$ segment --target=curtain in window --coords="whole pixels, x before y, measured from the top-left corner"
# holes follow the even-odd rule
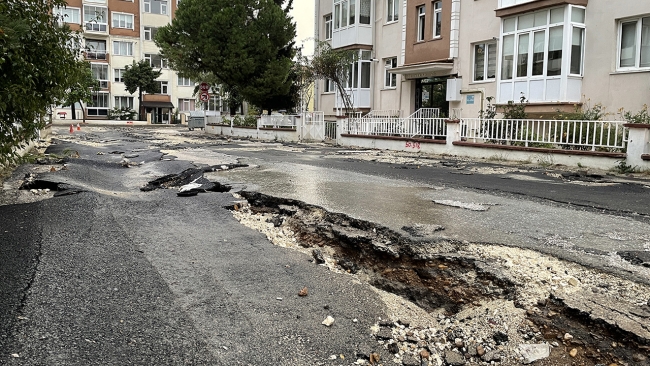
[[[355,24],[356,10],[356,1],[354,0],[350,0],[349,11],[349,24],[351,25]]]
[[[533,49],[533,56],[532,75],[537,76],[544,74],[544,63],[545,39],[545,31],[534,32]]]
[[[582,28],[574,27],[572,33],[571,61],[570,66],[570,74],[582,75],[582,59],[583,49],[584,29]]]
[[[360,19],[359,19],[361,24],[370,24],[371,6],[371,0],[360,0]]]
[[[394,13],[394,8],[393,10],[394,4],[394,0],[387,0],[387,21],[393,21]]]
[[[530,38],[529,34],[520,34],[519,37],[518,49],[517,68],[517,77],[524,77],[528,76],[528,62],[529,42],[529,38]]]
[[[650,17],[642,19],[641,39],[640,62],[640,67],[650,67]]]
[[[496,44],[488,44],[487,46],[488,58],[487,75],[487,79],[493,79],[496,77],[497,59],[497,48]]]
[[[620,62],[620,67],[635,67],[636,51],[636,20],[635,22],[623,23],[621,30],[621,39]]]
[[[547,62],[547,76],[556,76],[561,75],[562,67],[562,54],[563,32],[563,26],[549,28],[548,64]]]
[[[475,45],[474,54],[474,81],[480,81],[485,80],[484,76],[485,72],[485,55],[486,49],[485,44],[479,44]]]
[[[342,8],[341,27],[346,27],[348,24],[348,0],[341,2]]]
[[[501,80],[509,80],[513,78],[514,56],[514,35],[511,35],[503,37],[503,54],[501,76]]]

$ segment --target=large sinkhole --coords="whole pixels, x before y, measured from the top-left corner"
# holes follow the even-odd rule
[[[329,258],[338,271],[354,274],[376,288],[401,296],[429,312],[443,312],[445,316],[453,318],[462,312],[497,300],[510,301],[517,307],[525,310],[525,323],[517,330],[522,339],[532,342],[554,344],[553,351],[543,365],[566,364],[569,350],[580,349],[570,360],[586,365],[606,364],[644,359],[650,346],[649,338],[644,332],[650,325],[650,304],[630,310],[630,326],[596,316],[588,304],[550,295],[540,299],[532,306],[521,301],[520,286],[501,265],[462,253],[466,243],[443,238],[426,240],[417,234],[422,227],[405,227],[402,234],[388,228],[296,200],[274,197],[255,192],[238,192],[247,202],[233,205],[232,210],[250,210],[250,214],[267,217],[267,225],[279,228],[290,228],[297,244],[311,253],[313,262],[320,264]],[[508,339],[499,332],[494,332],[493,340],[495,347]],[[623,304],[610,308],[611,313],[622,312]],[[464,354],[467,360],[473,359],[471,354]],[[428,230],[442,230],[437,226]],[[461,354],[468,349],[462,348]]]

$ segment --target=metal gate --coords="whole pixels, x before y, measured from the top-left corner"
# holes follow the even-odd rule
[[[325,131],[324,112],[303,112],[302,116],[302,120],[300,136],[302,140],[312,140],[321,141],[325,140]]]

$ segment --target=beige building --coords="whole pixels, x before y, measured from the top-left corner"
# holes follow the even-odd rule
[[[527,111],[530,117],[538,118],[562,111],[571,111],[583,102],[591,106],[600,103],[615,117],[619,108],[638,112],[650,98],[650,2],[643,0],[629,0],[619,7],[602,0],[319,0],[316,4],[316,39],[329,40],[334,48],[354,49],[360,51],[360,61],[353,68],[353,77],[348,88],[356,109],[363,112],[374,110],[398,110],[403,118],[422,108],[437,108],[443,117],[477,117],[489,97],[493,97],[498,105],[517,100],[523,95],[528,101]],[[316,107],[332,119],[341,106],[330,84],[321,80],[316,89]]]
[[[153,41],[157,29],[171,22],[177,7],[179,0],[67,0],[68,7],[58,10],[73,29],[84,29],[85,57],[91,64],[93,74],[100,82],[101,90],[93,96],[93,102],[85,107],[88,119],[108,119],[109,111],[115,108],[127,108],[139,111],[137,92],[132,95],[126,91],[122,76],[126,66],[144,59],[149,61],[154,68],[162,70],[162,74],[158,79],[160,86],[160,94],[143,96],[143,108],[146,113],[151,113],[152,123],[169,123],[177,112],[186,113],[204,107],[193,97],[195,83],[188,79],[180,77],[168,67],[166,60],[160,57],[158,48]],[[215,95],[207,107],[214,111],[220,111],[219,95]],[[71,109],[58,108],[55,117],[70,116]],[[77,109],[77,118],[81,118],[81,111]]]

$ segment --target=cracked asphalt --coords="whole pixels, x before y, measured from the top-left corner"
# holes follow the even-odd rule
[[[311,263],[307,255],[273,246],[264,235],[241,225],[226,207],[237,201],[230,193],[202,193],[195,197],[177,197],[173,190],[139,191],[148,181],[192,167],[240,162],[252,167],[207,175],[210,179],[269,194],[297,199],[399,230],[405,224],[439,224],[446,228],[436,234],[454,239],[531,248],[649,284],[649,268],[620,259],[616,251],[650,252],[648,180],[604,175],[590,184],[576,184],[547,173],[550,169],[462,161],[457,159],[360,151],[329,146],[228,141],[178,129],[94,128],[69,136],[63,126],[56,129],[58,141],[46,151],[60,155],[76,150],[80,158],[68,158],[66,168],[37,174],[40,179],[67,184],[83,191],[77,194],[0,206],[0,365],[262,365],[349,364],[378,345],[368,329],[387,313],[384,304],[369,286]],[[433,204],[433,200],[450,199],[491,205],[486,213]],[[34,167],[25,164],[10,179],[19,180]],[[139,156],[127,159],[137,165],[127,168],[121,164],[126,153]],[[331,328],[320,324],[328,314],[337,319]],[[296,295],[304,286],[310,290],[307,298]],[[13,197],[30,193],[2,192]]]

